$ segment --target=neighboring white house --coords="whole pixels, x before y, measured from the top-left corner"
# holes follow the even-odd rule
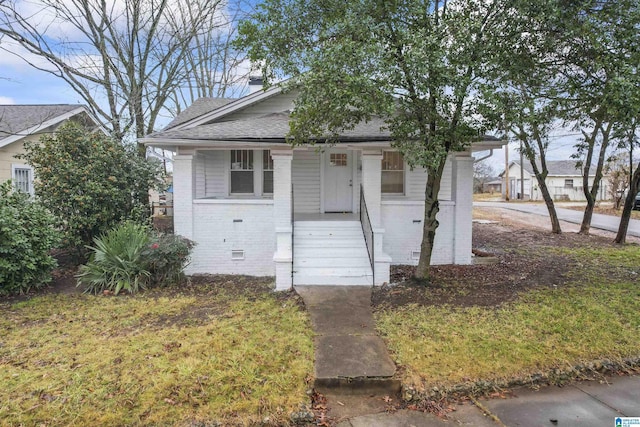
[[[343,284],[362,285],[381,284],[388,281],[390,264],[417,264],[422,236],[426,174],[423,169],[411,170],[398,152],[390,148],[390,136],[378,118],[343,133],[338,144],[292,147],[284,140],[289,130],[289,116],[295,94],[274,87],[252,93],[240,99],[199,99],[162,131],[149,135],[142,140],[145,144],[174,151],[174,231],[197,242],[187,273],[212,273],[262,275],[276,275],[276,289],[288,289],[294,284]],[[468,264],[472,262],[471,229],[473,172],[471,150],[449,155],[439,195],[440,202],[439,223],[432,260],[433,264]],[[478,151],[502,146],[501,141],[489,138],[476,146]]]
[[[568,160],[554,161],[546,160],[548,171],[546,183],[552,198],[557,201],[586,201],[583,190],[582,168],[576,167],[576,160]],[[511,161],[509,168],[509,190],[511,199],[520,199],[522,187],[520,183],[524,182],[524,200],[531,200],[542,201],[543,198],[530,163],[526,160],[521,171],[520,162]],[[602,201],[609,199],[607,188],[608,182],[606,176],[602,177],[596,201]],[[594,167],[590,169],[589,186],[593,184],[595,174]],[[500,175],[503,180],[502,195],[505,196],[506,177],[504,172]]]
[[[100,127],[99,122],[93,118],[85,106],[68,104],[56,104],[52,105],[0,105],[0,183],[11,179],[16,188],[26,193],[33,194],[33,186],[34,172],[32,167],[16,156],[24,153],[24,143],[31,140],[37,141],[42,135],[53,133],[60,125],[69,120],[76,121],[90,128]]]

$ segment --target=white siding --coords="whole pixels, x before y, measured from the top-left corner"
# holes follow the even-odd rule
[[[268,99],[231,114],[221,119],[224,121],[236,120],[249,118],[277,112],[290,111],[293,109],[293,101],[297,95],[294,91],[289,93],[276,95]]]
[[[226,175],[228,172],[228,168],[226,164],[227,152],[225,151],[210,151],[206,152],[203,152],[205,160],[205,184],[206,188],[205,197],[221,197],[226,196],[228,192],[226,186]]]
[[[425,169],[417,167],[412,170],[405,164],[405,186],[406,184],[405,194],[408,198],[420,200],[424,198],[427,177],[427,173]]]
[[[205,197],[206,192],[205,175],[205,157],[202,153],[198,153],[193,156],[194,182],[194,197],[196,199]]]
[[[294,212],[299,213],[320,213],[320,154],[313,151],[294,151],[292,165],[292,177],[294,189]]]
[[[409,200],[423,200],[425,195],[425,190],[427,178],[427,174],[425,168],[417,167],[412,170],[405,163],[405,198]],[[451,200],[452,168],[452,164],[450,158],[448,158],[445,164],[441,181],[441,188],[439,194],[439,200]],[[391,196],[387,197],[383,196],[385,198],[394,199],[398,199],[398,196]]]
[[[424,202],[414,201],[383,201],[381,206],[383,227],[385,229],[383,246],[384,252],[392,258],[392,264],[402,264],[417,265],[419,259],[411,257],[413,251],[419,252],[421,243],[424,212]],[[440,224],[437,230],[431,261],[432,265],[453,263],[454,218],[455,206],[454,202],[442,202],[437,217]]]
[[[198,244],[194,247],[191,263],[186,269],[187,274],[210,273],[221,274],[242,274],[260,276],[273,276],[275,272],[275,265],[273,261],[276,237],[273,216],[273,200],[247,201],[211,200],[200,200],[193,203],[193,239]],[[238,260],[232,259],[232,251],[244,251],[244,259]]]
[[[441,186],[439,194],[439,200],[452,200],[452,165],[451,156],[447,160],[443,171],[443,175],[441,179]]]

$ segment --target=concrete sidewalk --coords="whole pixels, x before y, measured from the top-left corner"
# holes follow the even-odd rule
[[[456,425],[486,427],[490,426],[527,427],[548,426],[615,427],[615,418],[620,417],[632,417],[640,419],[640,377],[635,376],[627,377],[609,377],[606,382],[579,382],[563,387],[542,387],[538,390],[526,389],[515,389],[511,398],[503,399],[478,400],[481,408],[470,404],[458,405],[455,411],[449,414],[449,420],[443,420],[433,415],[404,410],[393,413],[372,414],[345,420],[338,424],[339,427],[393,427],[408,426],[439,427]]]

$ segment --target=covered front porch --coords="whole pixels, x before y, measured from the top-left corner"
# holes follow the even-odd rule
[[[410,170],[399,154],[390,148],[360,143],[321,148],[315,146],[291,148],[287,145],[190,149],[180,148],[174,159],[174,200],[176,215],[175,231],[198,242],[188,273],[209,273],[275,275],[277,289],[282,290],[298,284],[331,285],[345,284],[370,285],[388,283],[390,263],[407,264],[417,263],[422,232],[423,199],[427,173],[420,169]],[[472,159],[468,153],[451,157],[447,164],[440,194],[442,238],[437,238],[434,263],[470,263],[470,232],[455,224],[465,224],[463,216],[468,212],[468,229],[471,225],[471,188],[464,190],[465,174],[470,176]],[[455,196],[468,193],[468,200],[461,204]]]

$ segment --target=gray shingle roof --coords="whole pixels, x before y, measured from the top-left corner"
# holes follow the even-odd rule
[[[0,105],[0,139],[20,133],[35,126],[40,125],[61,115],[82,107],[81,105],[67,104],[56,104],[52,105]]]
[[[187,140],[252,140],[256,141],[263,140],[284,140],[289,130],[289,112],[284,112],[267,114],[262,116],[230,121],[213,123],[180,130],[166,130],[149,135],[148,139],[160,138],[164,140],[170,139]],[[388,130],[381,130],[385,124],[380,118],[373,118],[370,122],[356,124],[355,129],[344,131],[341,136],[342,139],[379,139],[388,140],[390,135]]]
[[[168,130],[178,125],[215,110],[235,100],[230,98],[199,98],[191,105],[176,117],[166,126],[164,130]]]
[[[548,175],[553,176],[576,176],[574,175],[582,176],[582,169],[577,167],[576,166],[576,160],[547,160],[546,163],[549,172]],[[529,161],[525,160],[524,165],[524,169],[531,174],[533,174],[533,169]],[[590,176],[594,176],[595,172],[593,166],[590,170]],[[538,160],[537,163],[538,167],[540,167],[540,163]]]

